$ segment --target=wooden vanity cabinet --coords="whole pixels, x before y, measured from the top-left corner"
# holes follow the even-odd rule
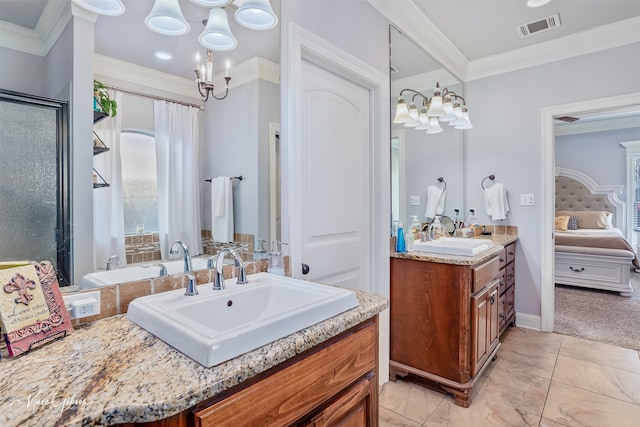
[[[512,242],[506,246],[502,254],[499,255],[500,261],[500,274],[501,280],[499,292],[499,334],[501,335],[509,325],[515,324],[515,269],[516,243]]]
[[[498,337],[499,325],[498,320],[500,272],[498,255],[485,262],[475,265],[458,265],[419,260],[391,258],[390,333],[390,379],[395,380],[397,376],[405,376],[433,389],[453,394],[457,405],[467,407],[471,404],[471,393],[476,380],[496,353],[499,346]]]
[[[143,424],[147,426],[213,427],[228,426],[344,426],[361,427],[378,425],[378,394],[377,390],[378,344],[378,317],[376,316],[331,339],[271,369],[181,413],[167,419]]]

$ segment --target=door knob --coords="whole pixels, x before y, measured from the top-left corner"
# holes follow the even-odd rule
[[[305,275],[309,273],[310,269],[308,264],[302,263],[302,274]]]

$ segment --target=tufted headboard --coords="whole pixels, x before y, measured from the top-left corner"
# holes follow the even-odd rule
[[[571,169],[556,167],[555,190],[555,210],[592,211],[605,211],[612,212],[613,216],[612,222],[614,226],[620,229],[624,234],[626,225],[625,218],[626,214],[625,203],[618,198],[623,192],[624,185],[611,185],[605,186],[599,185],[592,179],[584,173]]]

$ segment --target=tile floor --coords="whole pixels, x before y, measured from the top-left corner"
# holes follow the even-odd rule
[[[486,370],[474,389],[471,406],[467,409],[454,405],[453,398],[402,380],[386,383],[382,388],[379,400],[380,407],[379,422],[381,427],[394,426],[449,426],[453,427],[490,426],[494,427],[539,426],[557,427],[561,426],[640,427],[640,353],[636,351],[557,334],[540,332],[519,328],[510,328],[501,338],[502,345],[497,358]]]

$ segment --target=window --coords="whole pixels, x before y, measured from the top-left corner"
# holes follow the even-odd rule
[[[122,184],[124,211],[124,228],[125,234],[131,234],[145,232],[158,232],[157,174],[155,142],[155,137],[151,134],[139,131],[121,131],[121,150]]]

